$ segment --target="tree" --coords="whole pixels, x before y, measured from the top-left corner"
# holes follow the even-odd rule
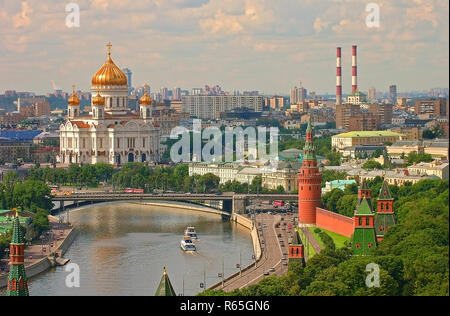
[[[322,204],[326,205],[327,209],[332,212],[337,212],[337,204],[340,198],[344,196],[344,192],[341,190],[336,188],[322,196]]]
[[[329,151],[326,155],[325,157],[328,161],[327,165],[330,166],[340,166],[341,162],[342,154],[338,152],[333,151]]]
[[[262,176],[256,176],[252,181],[251,185],[250,186],[250,192],[254,194],[259,194],[263,192],[262,180]]]
[[[220,182],[220,178],[217,176],[211,173],[209,173],[200,177],[199,180],[198,184],[202,187],[202,191],[206,193],[210,192],[217,189]]]
[[[35,212],[38,208],[46,210],[50,210],[53,206],[50,197],[50,189],[45,183],[41,181],[31,180],[26,180],[25,182],[17,184],[14,188],[13,194],[14,198],[13,200],[13,204],[20,207],[24,210]]]
[[[414,151],[412,152],[410,152],[406,158],[406,162],[408,166],[422,162],[432,162],[433,160],[433,159],[432,155],[423,153],[418,153]]]
[[[75,184],[79,183],[80,179],[81,168],[76,164],[71,164],[68,169],[67,174],[68,172],[68,179],[71,184]]]
[[[380,163],[373,160],[368,160],[367,162],[363,164],[362,168],[368,170],[376,169],[380,170],[384,168],[383,167]]]
[[[95,172],[95,176],[98,181],[103,182],[108,182],[112,177],[112,176],[114,169],[111,165],[104,163],[98,163],[94,165]]]
[[[341,197],[338,201],[336,205],[336,209],[339,214],[349,217],[353,217],[354,216],[354,212],[356,209],[356,205],[358,197],[357,194],[351,194],[349,195],[345,195]]]

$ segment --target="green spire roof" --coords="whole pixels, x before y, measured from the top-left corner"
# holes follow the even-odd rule
[[[167,273],[166,268],[164,268],[164,273],[159,285],[155,294],[155,296],[176,296],[176,294],[173,288]]]
[[[317,159],[316,154],[316,150],[313,141],[309,140],[307,140],[305,144],[304,151],[304,155],[303,160],[315,160]],[[306,132],[312,136],[313,132],[311,121],[311,117],[309,117],[308,122],[308,126]]]
[[[16,211],[16,215],[14,219],[13,231],[11,243],[12,244],[18,245],[19,244],[24,244],[24,240],[21,232],[21,228],[20,224],[19,217],[18,213]]]
[[[364,178],[361,183],[360,190],[369,190],[369,188],[367,184],[366,179]]]
[[[309,116],[308,121],[307,131],[306,129],[307,132],[311,132],[313,131],[312,128],[311,120],[311,116]]]
[[[364,216],[374,215],[373,214],[371,208],[366,198],[364,198],[359,206],[356,211],[355,215]]]
[[[8,276],[8,281],[13,281],[17,282],[16,289],[14,290],[9,287],[5,296],[29,296],[29,294],[27,282],[28,278],[27,279],[25,268],[23,264],[14,264],[10,266],[10,270]],[[18,212],[16,210],[16,215],[14,220],[13,231],[12,237],[11,244],[22,249],[23,252],[24,240],[22,234],[21,229]],[[19,285],[22,283],[22,286]]]
[[[385,181],[384,181],[379,193],[378,200],[393,200],[389,187],[388,183]]]

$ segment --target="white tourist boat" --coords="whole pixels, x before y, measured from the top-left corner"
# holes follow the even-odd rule
[[[194,240],[199,240],[198,236],[196,232],[195,227],[187,227],[185,231],[185,236],[189,237]]]
[[[181,240],[180,245],[181,249],[184,251],[196,251],[196,247],[191,238],[187,236],[186,236]]]

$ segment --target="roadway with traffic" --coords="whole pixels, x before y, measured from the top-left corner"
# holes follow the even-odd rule
[[[254,219],[258,226],[258,232],[261,243],[262,252],[262,256],[257,265],[245,271],[224,283],[223,287],[221,286],[215,289],[222,289],[228,293],[236,289],[241,289],[257,283],[267,276],[274,275],[280,276],[287,273],[288,265],[288,243],[290,235],[293,233],[293,222],[294,214],[273,215],[269,214],[257,214]],[[291,229],[287,228],[291,225]]]

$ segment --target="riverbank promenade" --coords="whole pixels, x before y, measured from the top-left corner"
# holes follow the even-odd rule
[[[53,252],[60,248],[61,245],[73,229],[69,225],[60,222],[59,218],[51,216],[49,216],[50,231],[46,235],[45,233],[45,238],[35,241],[29,246],[25,247],[25,268],[33,265],[47,257]],[[9,269],[8,262],[9,264],[9,258],[5,258],[0,261],[0,280],[2,280],[7,276]],[[2,283],[0,282],[0,288]]]

